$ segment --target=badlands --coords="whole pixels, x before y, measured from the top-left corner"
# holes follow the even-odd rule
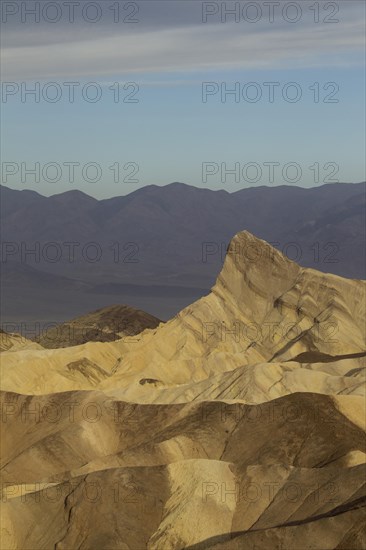
[[[2,460],[2,488],[1,549],[108,550],[240,550],[366,549],[365,514],[366,447],[365,430],[365,311],[366,283],[300,267],[265,242],[245,231],[236,235],[230,243],[222,270],[211,293],[189,306],[165,324],[151,318],[152,325],[138,334],[129,333],[114,341],[89,341],[67,347],[64,341],[46,347],[16,335],[1,334]]]

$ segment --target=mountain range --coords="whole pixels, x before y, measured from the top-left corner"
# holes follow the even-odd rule
[[[17,191],[1,186],[3,297],[2,316],[5,321],[63,321],[86,311],[118,303],[127,303],[167,320],[182,308],[208,292],[221,268],[230,238],[239,231],[247,230],[271,243],[291,259],[303,266],[355,279],[365,278],[365,184],[330,184],[308,189],[293,186],[259,187],[248,188],[232,193],[192,187],[181,183],[174,183],[162,187],[151,185],[126,195],[99,201],[77,190],[45,197],[33,191]]]

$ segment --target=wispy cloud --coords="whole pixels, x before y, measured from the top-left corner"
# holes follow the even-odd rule
[[[192,24],[155,29],[148,25],[113,34],[107,33],[104,27],[95,27],[92,34],[70,34],[70,27],[66,30],[61,26],[50,31],[49,27],[41,28],[35,41],[34,34],[27,44],[25,34],[17,46],[13,35],[7,41],[2,54],[4,80],[73,79],[91,78],[104,79],[109,76],[125,78],[129,75],[159,74],[159,83],[163,73],[173,73],[182,80],[177,74],[209,70],[341,66],[350,64],[350,55],[354,56],[354,63],[360,63],[365,43],[363,19],[354,8],[347,15],[345,20],[335,24],[311,24],[307,22],[297,25],[255,25],[243,27],[237,24]]]

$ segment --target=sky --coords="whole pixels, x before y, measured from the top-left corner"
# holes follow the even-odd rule
[[[304,187],[340,182],[365,181],[365,74],[364,70],[365,6],[364,1],[233,2],[167,1],[34,2],[2,2],[2,91],[1,96],[2,184],[15,189],[33,189],[46,196],[77,188],[97,198],[128,194],[140,187],[152,184],[163,185],[178,181],[197,186],[232,191],[255,185],[300,185]]]

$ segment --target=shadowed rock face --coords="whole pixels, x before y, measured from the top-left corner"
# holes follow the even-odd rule
[[[60,349],[35,349],[32,342],[1,354],[2,396],[3,547],[11,549],[146,549],[295,550],[361,549],[366,547],[364,524],[366,473],[364,331],[365,283],[301,268],[264,242],[245,231],[232,239],[222,271],[210,294],[183,310],[171,321],[149,329],[133,338],[106,342],[89,342]]]
[[[264,533],[267,546],[281,540],[285,548],[336,548],[343,538],[352,534],[350,548],[361,548],[362,507],[366,467],[362,464],[365,448],[364,432],[339,411],[332,397],[313,394],[294,394],[262,405],[226,404],[219,401],[180,405],[132,405],[110,399],[100,391],[29,397],[13,394],[3,395],[8,421],[5,435],[3,523],[7,548],[150,548],[225,547],[227,541],[235,548],[246,548],[246,539],[259,546]],[[48,418],[42,413],[38,423],[25,411],[48,410]],[[60,415],[57,423],[51,421],[50,402]],[[101,410],[100,418],[95,422],[95,405]],[[35,517],[41,527],[32,531]],[[70,403],[74,404],[71,418]]]
[[[125,337],[134,336],[146,329],[156,328],[161,321],[155,317],[147,313],[125,305],[116,305],[105,307],[50,328],[36,340],[45,348],[54,349],[80,345],[91,341],[98,342],[111,342]]]

